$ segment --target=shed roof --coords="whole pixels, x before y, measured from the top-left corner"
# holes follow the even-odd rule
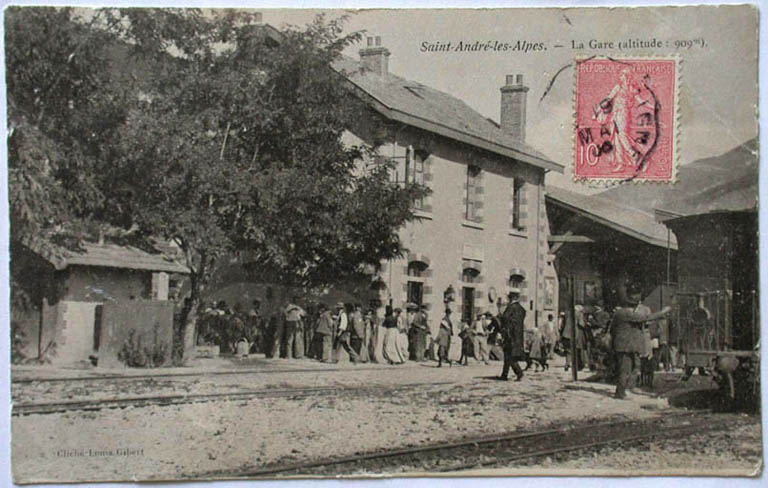
[[[378,112],[387,118],[465,143],[469,145],[545,169],[563,173],[563,166],[523,142],[516,140],[501,130],[499,126],[473,109],[462,101],[448,94],[422,84],[387,73],[382,75],[363,69],[360,63],[345,56],[333,63],[333,68],[344,75],[364,96],[367,102]]]
[[[601,195],[585,195],[549,185],[546,189],[546,198],[551,201],[589,219],[622,233],[652,245],[663,247],[667,246],[669,236],[669,244],[672,249],[677,249],[677,242],[674,235],[669,235],[666,227],[656,221],[652,213],[621,205]]]
[[[23,244],[49,262],[59,271],[73,265],[105,267],[136,270],[188,274],[191,270],[162,253],[150,253],[136,247],[113,244],[82,243],[79,250],[72,250],[38,239],[26,239]]]

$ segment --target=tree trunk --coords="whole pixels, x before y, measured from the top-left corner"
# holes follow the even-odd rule
[[[194,358],[195,354],[198,313],[200,306],[200,294],[202,291],[202,279],[203,275],[206,271],[205,260],[205,253],[201,253],[201,260],[199,269],[195,270],[193,266],[189,266],[192,271],[190,275],[190,297],[183,311],[181,319],[183,330],[181,331],[182,345],[182,364],[187,364],[190,360]],[[186,250],[187,260],[188,263],[192,263],[191,259],[191,253]]]
[[[199,297],[189,299],[189,307],[183,320],[182,342],[183,346],[182,353],[182,363],[187,364],[195,355],[195,350],[196,342],[195,338],[196,334],[196,328],[199,304],[200,302]]]

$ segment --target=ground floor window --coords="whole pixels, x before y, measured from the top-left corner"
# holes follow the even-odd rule
[[[424,285],[422,282],[410,281],[409,280],[407,288],[407,301],[419,305],[423,305],[423,300]]]
[[[463,287],[462,296],[462,321],[468,324],[472,324],[474,315],[475,307],[475,287]]]

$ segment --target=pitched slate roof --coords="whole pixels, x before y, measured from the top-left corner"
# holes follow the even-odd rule
[[[546,189],[546,199],[553,202],[589,219],[649,244],[666,248],[668,236],[671,249],[677,249],[677,242],[674,234],[669,234],[666,226],[656,221],[653,213],[621,205],[599,194],[595,195],[585,195],[549,185]]]
[[[333,68],[344,75],[374,109],[390,120],[394,120],[507,157],[545,169],[563,173],[563,166],[551,160],[530,146],[514,139],[499,128],[495,123],[483,116],[459,99],[425,85],[390,74],[379,75],[371,71],[362,69],[362,65],[349,57],[344,57],[333,63]]]
[[[68,249],[37,239],[25,239],[23,244],[49,262],[59,271],[73,265],[91,266],[150,271],[188,274],[191,270],[161,253],[150,253],[134,247],[108,243],[103,245],[92,243],[83,243],[77,251]]]

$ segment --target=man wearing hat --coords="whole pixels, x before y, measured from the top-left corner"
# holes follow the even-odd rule
[[[616,309],[613,317],[612,338],[616,361],[618,368],[615,398],[620,399],[626,398],[626,389],[632,391],[634,380],[634,372],[637,368],[640,354],[644,347],[644,339],[642,328],[644,323],[661,318],[668,314],[671,309],[668,305],[658,312],[652,314],[647,307],[641,305],[642,291],[636,283],[630,283],[623,290],[619,290],[619,295],[625,305]]]
[[[303,335],[302,320],[306,313],[301,307],[297,305],[299,297],[294,296],[292,300],[284,309],[284,316],[285,330],[284,328],[286,350],[285,357],[299,359],[303,358]],[[279,349],[280,341],[281,337],[276,337],[274,345],[273,356],[276,356]]]
[[[520,381],[523,376],[523,372],[517,362],[525,359],[524,342],[524,321],[526,313],[524,308],[519,304],[520,294],[520,290],[516,288],[512,288],[508,293],[509,303],[501,315],[500,319],[501,323],[501,333],[503,340],[504,362],[502,373],[499,379],[504,381],[508,380],[508,374],[511,367],[516,376],[516,381]]]
[[[321,350],[319,359],[323,362],[328,363],[332,362],[332,338],[334,325],[332,316],[326,305],[321,302],[318,307],[319,315],[317,326],[314,333],[320,338]]]
[[[453,336],[453,325],[450,317],[451,313],[451,309],[446,307],[445,314],[440,323],[437,340],[438,348],[438,367],[441,367],[443,361],[447,361],[450,367],[452,364],[449,358],[449,353],[451,341],[451,337]]]
[[[338,355],[338,349],[340,345],[347,353],[353,363],[359,362],[359,356],[352,348],[350,344],[350,330],[347,306],[342,301],[337,304],[338,315],[337,338],[336,349]]]

